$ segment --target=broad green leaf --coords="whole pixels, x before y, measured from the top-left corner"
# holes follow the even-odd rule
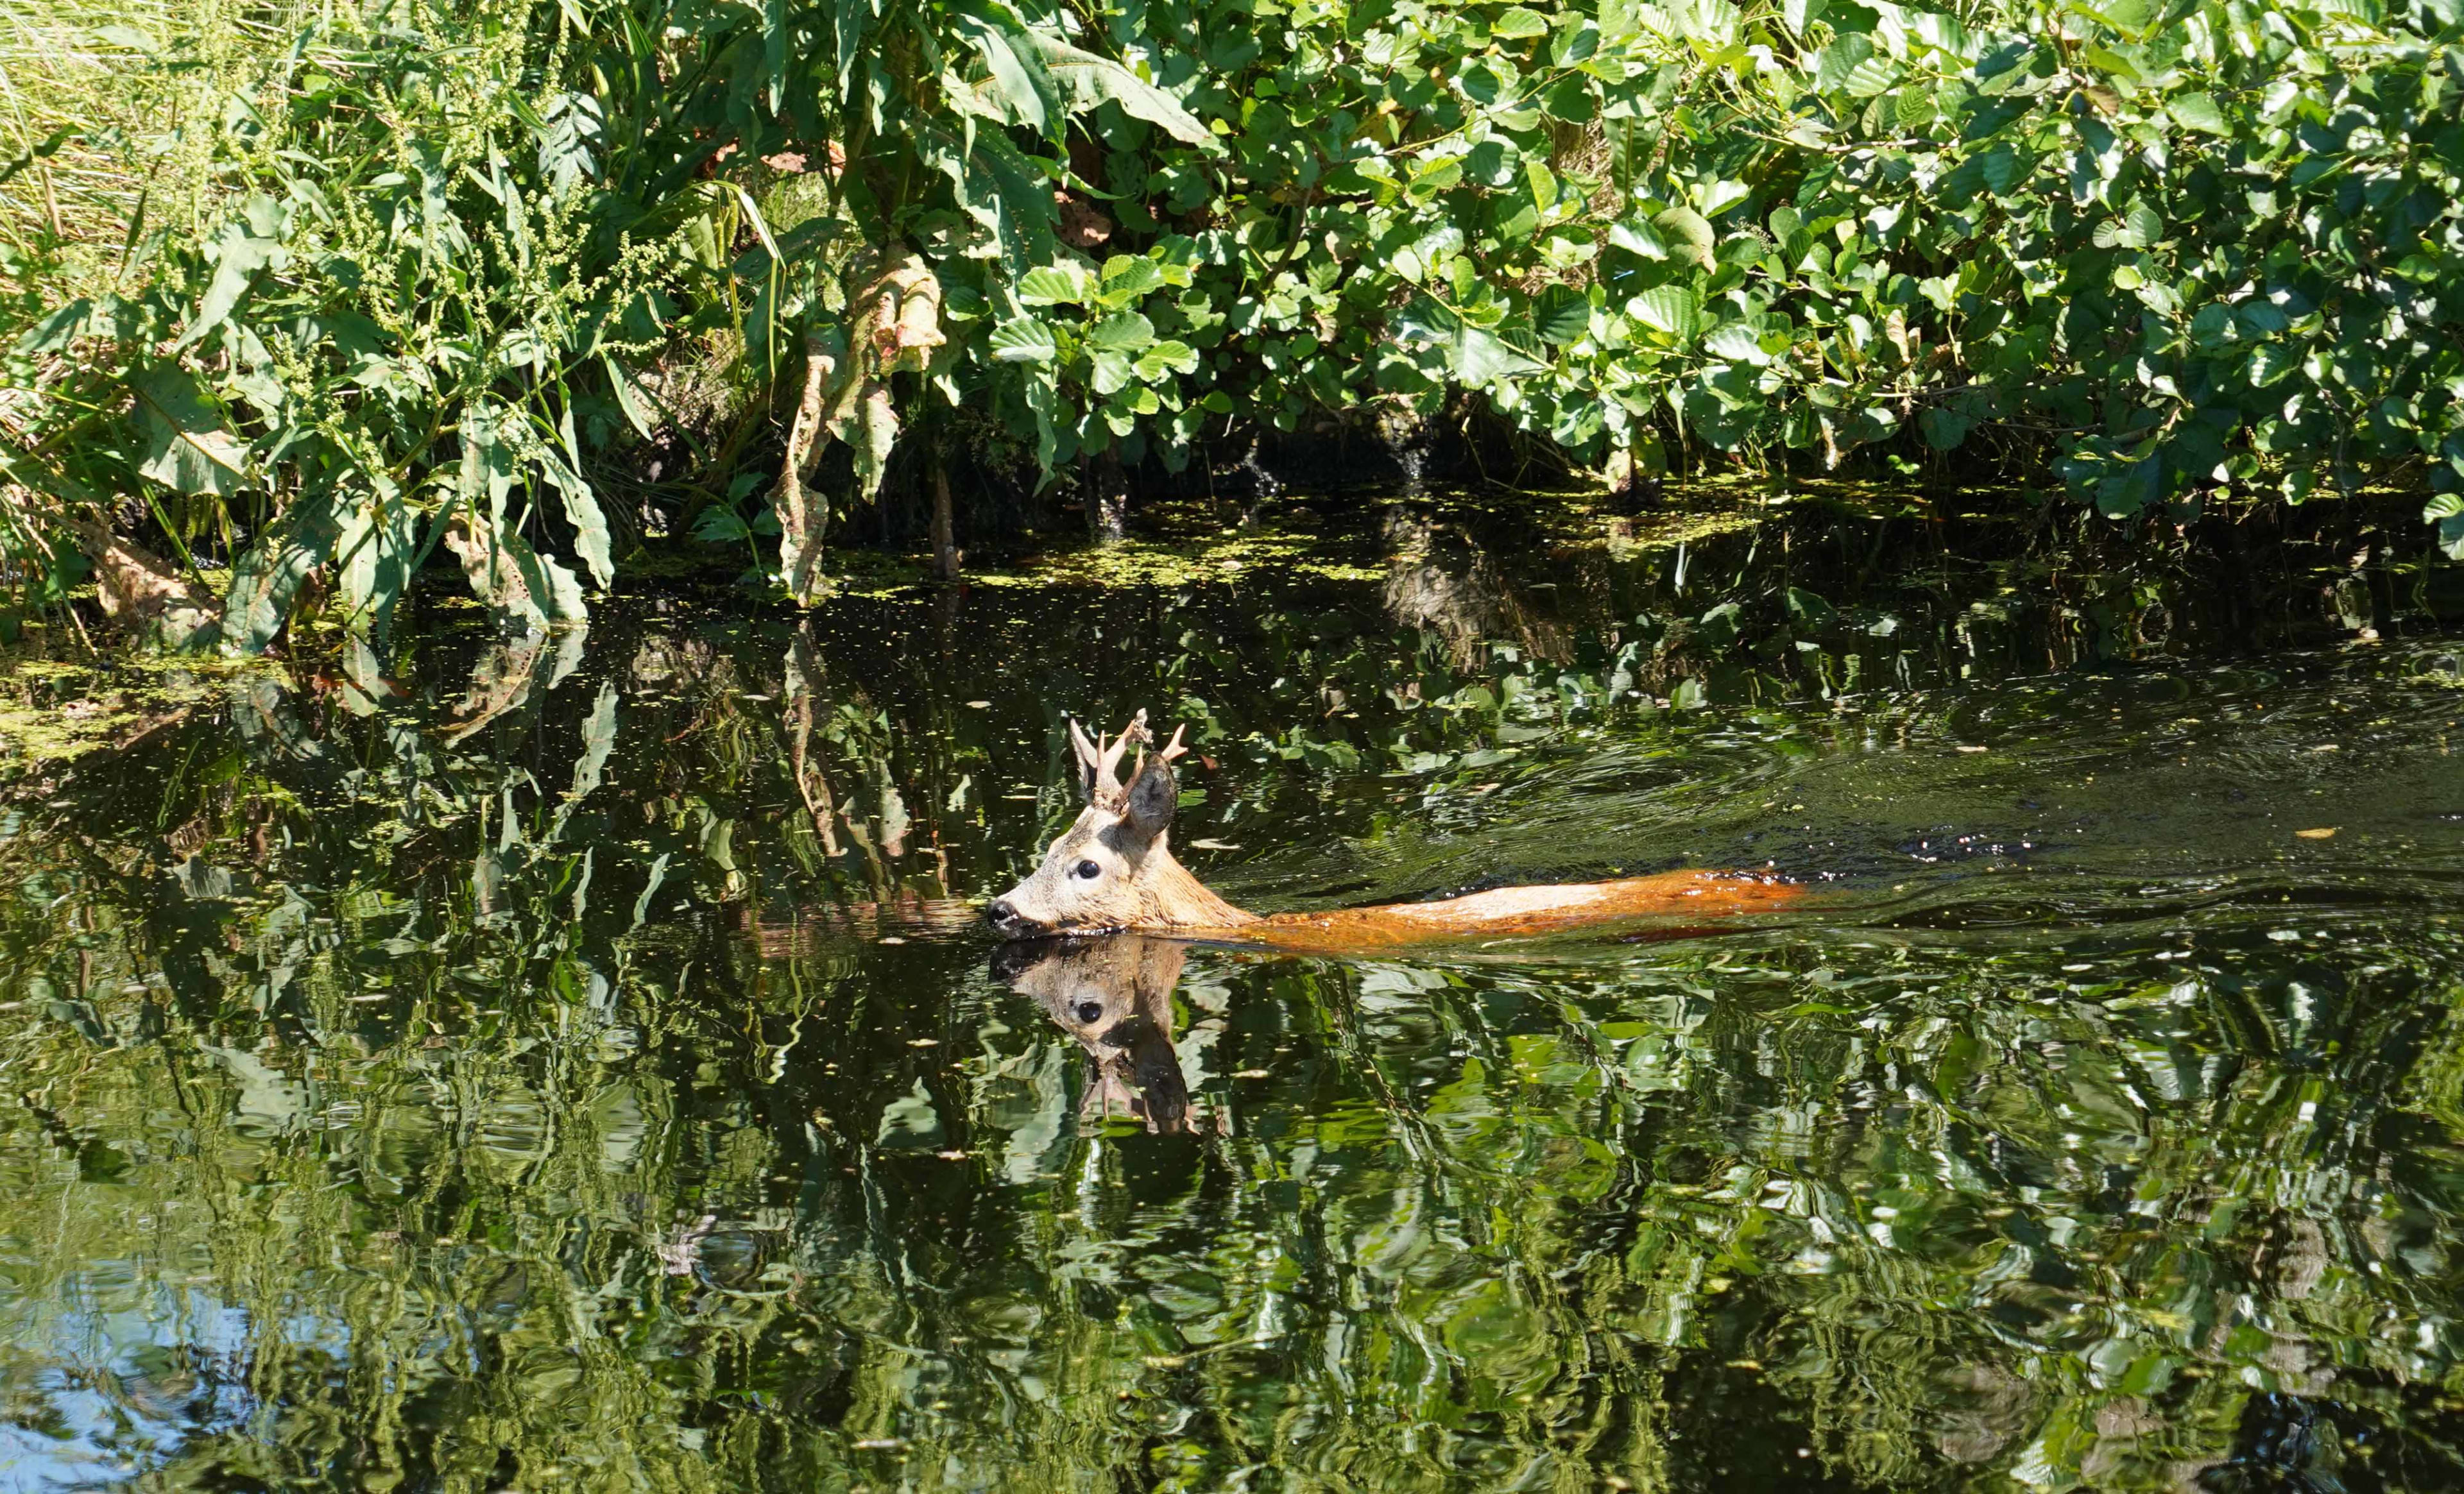
[[[980,15],[962,12],[957,17],[961,29],[969,33],[1000,96],[1019,122],[1043,133],[1064,109],[1055,79],[1045,69],[1034,44],[1022,33],[1015,48],[1004,29]]]
[[[1065,43],[1041,32],[1025,33],[1052,77],[1073,92],[1073,112],[1087,111],[1107,100],[1115,103],[1130,115],[1160,128],[1177,140],[1214,155],[1224,149],[1201,121],[1189,113],[1177,99],[1141,78],[1121,64]]]
[[[1540,11],[1522,6],[1513,6],[1499,14],[1490,24],[1490,35],[1502,39],[1525,39],[1548,34],[1550,22]]]
[[[2125,210],[2123,220],[2128,235],[2124,241],[2134,247],[2143,248],[2152,246],[2162,239],[2165,228],[2163,219],[2143,200],[2135,202]]]
[[[1460,384],[1474,387],[1545,372],[1548,366],[1529,357],[1491,333],[1473,326],[1439,303],[1423,297],[1397,317],[1394,327],[1397,338],[1407,344],[1433,346],[1444,357],[1449,375]]]
[[[261,653],[281,630],[301,582],[310,573],[332,558],[342,530],[335,511],[335,495],[330,491],[298,498],[276,516],[234,565],[222,633],[226,648],[246,654]]]
[[[14,346],[21,356],[35,357],[63,350],[86,333],[95,304],[89,299],[81,297],[51,311],[21,336]]]
[[[1164,286],[1163,269],[1153,259],[1142,253],[1117,255],[1104,262],[1099,298],[1107,305],[1116,308],[1132,305],[1138,299]]]
[[[1557,177],[1547,165],[1536,159],[1530,159],[1525,165],[1525,176],[1534,208],[1544,220],[1556,202],[1558,193]]]
[[[1841,90],[1851,98],[1872,99],[1888,92],[1900,83],[1901,72],[1898,66],[1881,57],[1867,57],[1852,68],[1840,82]]]
[[[1680,206],[1671,208],[1659,214],[1653,222],[1666,241],[1671,258],[1708,269],[1715,261],[1716,234],[1707,220],[1691,209]]]
[[[1042,364],[1051,363],[1058,355],[1057,342],[1050,327],[1032,318],[1021,318],[1001,324],[993,331],[989,341],[993,358],[1002,363]]]
[[[1017,292],[1020,302],[1031,306],[1068,305],[1082,304],[1090,293],[1090,277],[1084,268],[1072,261],[1040,267],[1027,272],[1018,282]]]
[[[539,462],[551,485],[558,490],[565,518],[575,531],[577,550],[594,580],[604,589],[615,584],[611,536],[594,489],[579,473],[577,443],[573,439],[568,409],[561,429],[565,450],[540,446]]]
[[[741,543],[752,538],[752,528],[741,516],[733,510],[717,504],[711,504],[697,515],[692,530],[693,537],[704,543],[726,544]]]
[[[373,492],[336,503],[341,525],[335,548],[338,592],[347,610],[346,623],[355,630],[381,636],[388,627],[393,609],[409,585],[419,556],[419,519],[391,481],[378,477]]]
[[[1715,218],[1727,209],[1748,200],[1752,194],[1752,189],[1744,183],[1728,179],[1717,179],[1701,186],[1698,202],[1700,213],[1706,219]]]
[[[290,218],[288,208],[262,194],[251,197],[240,215],[224,224],[213,239],[215,272],[201,300],[199,312],[170,349],[175,354],[195,344],[224,323],[261,272],[283,265],[289,258],[280,242]]]
[[[647,439],[655,439],[656,431],[650,417],[652,408],[649,396],[638,388],[629,373],[610,355],[603,354],[602,361],[618,406],[637,433]]]
[[[1970,418],[1946,407],[1934,406],[1925,410],[1919,418],[1919,428],[1927,445],[1938,450],[1955,450],[1965,441],[1972,426]]]
[[[1143,380],[1154,384],[1169,373],[1188,374],[1195,371],[1200,361],[1196,350],[1177,341],[1164,340],[1154,343],[1141,353],[1136,363],[1137,374]]]
[[[1859,33],[1850,33],[1837,37],[1817,54],[1815,60],[1815,88],[1820,93],[1835,93],[1844,89],[1852,73],[1874,55],[1873,44],[1867,36]]]
[[[2219,136],[2230,136],[2231,128],[2214,98],[2203,91],[2176,96],[2166,99],[2166,111],[2181,127]]]
[[[2252,351],[2248,365],[2250,382],[2254,387],[2266,387],[2277,383],[2300,367],[2301,360],[2297,351],[2280,343],[2261,343]]]
[[[1588,330],[1591,308],[1587,297],[1575,287],[1561,284],[1547,287],[1535,300],[1532,312],[1534,330],[1544,341],[1556,345],[1565,345],[1581,340]]]
[[[1146,317],[1133,312],[1115,314],[1095,324],[1086,336],[1089,347],[1112,352],[1134,353],[1148,346],[1154,340],[1154,326]]]
[[[1768,364],[1772,359],[1762,347],[1759,338],[1751,327],[1742,322],[1731,321],[1717,327],[1704,341],[1705,352],[1717,359],[1757,366]]]
[[[138,472],[180,493],[226,497],[238,491],[245,470],[246,450],[226,426],[222,414],[206,397],[193,377],[175,367],[159,366],[134,377],[129,384],[143,439]]]
[[[1670,249],[1667,241],[1659,229],[1648,222],[1637,219],[1617,221],[1610,227],[1609,239],[1612,246],[1650,260],[1664,260],[1670,257]]]
[[[1683,342],[1689,342],[1696,337],[1699,324],[1699,303],[1692,290],[1677,285],[1663,285],[1644,291],[1627,303],[1628,313],[1639,321]]]
[[[1996,196],[2010,196],[2029,176],[2035,166],[2034,157],[2007,143],[1998,143],[1986,150],[1981,159],[1981,166],[1986,184]]]

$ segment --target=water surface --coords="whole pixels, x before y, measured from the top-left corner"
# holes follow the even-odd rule
[[[688,591],[620,599],[583,634],[512,644],[432,598],[381,655],[348,648],[227,682],[127,749],[21,778],[0,819],[0,1486],[798,1489],[2429,1488],[2464,1483],[2464,580],[2365,515],[2131,547],[1921,515],[1799,508],[1678,544],[1598,516],[1375,503],[1300,550],[1151,569],[1152,581],[852,595],[805,619]],[[1690,865],[1769,867],[1812,886],[1803,910],[1684,940],[1649,927],[1355,963],[1143,942],[1000,948],[974,922],[1070,812],[1062,712],[1115,722],[1139,706],[1194,727],[1176,843],[1234,901],[1270,912]]]

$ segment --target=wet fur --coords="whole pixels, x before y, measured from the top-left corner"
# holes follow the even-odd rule
[[[1178,796],[1171,764],[1179,741],[1150,757],[1142,714],[1118,738],[1101,747],[1073,728],[1089,804],[1049,848],[1036,871],[986,908],[994,927],[1010,935],[1134,931],[1303,951],[1339,952],[1539,934],[1641,917],[1727,915],[1780,906],[1803,890],[1780,880],[1720,872],[1681,871],[1587,884],[1503,889],[1437,901],[1263,917],[1234,907],[1199,883],[1171,853],[1168,828]],[[1141,743],[1140,757],[1126,786],[1115,777],[1122,748]]]

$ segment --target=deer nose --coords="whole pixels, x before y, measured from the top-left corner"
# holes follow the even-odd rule
[[[1017,920],[1016,909],[1005,899],[995,899],[984,908],[984,915],[987,923],[998,930],[1005,930]]]

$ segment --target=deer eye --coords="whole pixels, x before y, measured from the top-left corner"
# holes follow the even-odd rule
[[[1102,868],[1092,859],[1080,861],[1072,870],[1072,876],[1085,880],[1092,880],[1101,875]]]

